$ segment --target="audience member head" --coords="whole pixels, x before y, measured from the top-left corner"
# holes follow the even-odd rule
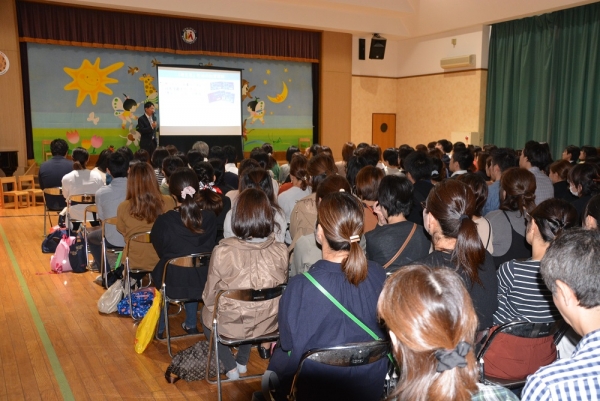
[[[439,149],[435,148],[433,149],[428,151],[428,153],[429,157],[433,158],[437,158],[441,160],[443,159],[444,153]]]
[[[237,152],[235,147],[231,145],[226,145],[222,147],[225,159],[225,162],[229,164],[235,164],[237,161]]]
[[[447,171],[445,165],[441,159],[435,157],[430,159],[432,164],[432,170],[430,178],[432,184],[437,184],[447,178]]]
[[[311,157],[308,163],[307,169],[309,174],[311,178],[311,184],[313,192],[317,190],[320,183],[328,176],[337,174],[337,168],[334,160],[330,155],[326,154],[318,154],[318,155]]]
[[[383,157],[384,163],[385,163],[389,166],[394,167],[398,167],[400,163],[400,159],[398,150],[395,148],[387,148],[383,153]]]
[[[472,214],[477,217],[481,217],[483,213],[483,209],[486,203],[488,195],[488,188],[487,184],[485,180],[481,175],[473,173],[469,173],[460,175],[456,178],[460,181],[466,184],[468,188],[472,191],[475,196],[475,208]]]
[[[171,145],[166,145],[166,149],[169,153],[171,155],[175,155],[178,151],[177,147],[175,145],[169,144]]]
[[[593,196],[600,193],[600,185],[599,169],[595,164],[587,163],[583,163],[574,166],[568,173],[568,180],[572,194],[579,197],[588,196]]]
[[[419,144],[415,146],[415,151],[421,152],[423,153],[427,153],[428,151],[427,147],[423,144]]]
[[[378,204],[382,211],[385,218],[393,217],[399,215],[408,216],[411,210],[412,204],[413,186],[409,180],[405,177],[401,177],[393,175],[387,175],[381,181],[378,190]]]
[[[108,165],[108,161],[109,157],[114,152],[109,148],[102,150],[96,162],[95,167],[102,172],[105,173]]]
[[[256,160],[252,159],[244,159],[239,163],[238,172],[238,176],[240,179],[239,183],[240,181],[241,183],[241,179],[247,170],[254,168],[260,168],[260,165]],[[239,188],[239,184],[238,182],[238,186]]]
[[[529,169],[533,167],[537,167],[538,169],[543,171],[547,165],[551,163],[552,159],[549,149],[547,145],[531,140],[526,143],[524,148],[519,159],[519,167]]]
[[[357,155],[361,150],[365,148],[370,147],[370,145],[369,144],[365,142],[362,142],[358,144],[356,148],[355,155]]]
[[[582,146],[580,150],[580,155],[579,159],[582,161],[586,161],[589,157],[596,157],[597,155],[597,150],[595,147],[588,145],[584,146]]]
[[[475,211],[476,199],[474,194],[464,183],[457,180],[444,180],[431,189],[424,209],[424,226],[431,236],[434,248],[439,251],[452,251],[452,263],[465,272],[471,283],[481,283],[478,272],[479,266],[485,261],[485,250],[479,236],[476,223],[472,219]]]
[[[175,197],[178,203],[181,217],[183,223],[187,229],[195,233],[202,233],[202,209],[198,203],[199,197],[199,183],[197,175],[192,169],[185,167],[181,167],[172,173],[169,182],[169,188],[171,195]]]
[[[159,215],[163,213],[164,202],[158,187],[155,174],[151,166],[147,163],[135,163],[130,166],[128,175],[126,200],[129,200],[129,214],[138,220],[148,223],[153,223]]]
[[[261,190],[266,193],[268,198],[272,205],[277,205],[276,196],[274,192],[272,180],[270,175],[268,171],[262,168],[255,168],[246,170],[240,180],[239,186],[240,193],[244,190],[248,188],[256,188]]]
[[[241,192],[234,205],[232,213],[232,231],[238,237],[245,240],[256,238],[265,238],[273,233],[275,224],[275,212],[271,205],[267,196],[263,191],[255,188],[248,188]]]
[[[420,152],[413,152],[405,159],[403,159],[403,164],[407,177],[413,184],[421,180],[427,180],[431,179],[432,173],[433,168],[432,161],[428,156]]]
[[[490,177],[489,176],[486,171],[486,162],[489,156],[489,153],[481,151],[477,154],[476,162],[477,170],[477,171],[481,171],[486,173],[486,176]]]
[[[290,177],[292,177],[292,183],[295,179],[299,183],[300,187],[304,192],[310,184],[310,177],[308,173],[308,161],[304,155],[298,153],[298,154],[293,155],[292,159],[290,163]]]
[[[377,144],[373,144],[371,147],[377,152],[378,158],[378,164],[382,159],[382,151],[381,147]]]
[[[366,166],[360,170],[356,177],[356,194],[359,199],[366,201],[375,201],[377,200],[379,184],[385,175],[384,171],[382,169],[372,166]]]
[[[580,148],[574,145],[569,145],[563,150],[562,155],[562,160],[565,160],[571,163],[576,163],[579,158],[580,152]]]
[[[460,142],[455,142],[453,145],[453,150],[451,151],[456,152],[458,150],[462,149],[466,149],[467,148],[466,143],[458,141]]]
[[[570,162],[564,159],[562,159],[552,163],[549,168],[549,177],[553,184],[559,182],[567,180],[569,171],[574,166]]]
[[[179,157],[183,162],[185,166],[189,166],[189,162],[185,153],[181,151],[177,151],[173,156]]]
[[[436,146],[437,142],[433,141],[427,144],[427,150],[430,151],[436,148]]]
[[[270,157],[267,152],[266,152],[261,148],[256,147],[252,150],[249,157],[257,161],[263,169],[268,170],[272,167]]]
[[[215,180],[215,176],[214,169],[211,163],[202,161],[195,164],[194,163],[193,170],[197,175],[200,185],[198,185],[202,188],[210,184],[213,184]]]
[[[123,146],[119,148],[115,151],[122,153],[127,159],[130,164],[133,161],[134,157],[133,151],[128,147],[127,146]]]
[[[357,149],[357,156],[361,157],[366,161],[367,165],[376,166],[378,163],[380,159],[380,155],[378,149],[372,146],[368,146],[361,149]]]
[[[491,152],[499,148],[496,145],[492,144],[485,144],[483,147],[483,151],[487,152],[491,154]]]
[[[209,162],[213,168],[214,174],[214,181],[215,185],[219,187],[227,185],[224,181],[225,173],[225,165],[223,161],[220,159],[216,158],[214,159],[210,159]]]
[[[600,218],[600,195],[594,195],[587,204],[582,218],[583,227],[587,229],[594,230],[599,230],[600,228],[599,224]]]
[[[107,172],[111,177],[116,178],[124,178],[128,176],[129,162],[122,153],[116,152],[109,155],[109,159],[108,157]]]
[[[333,153],[330,147],[325,145],[322,145],[318,151],[318,154],[326,154],[332,157],[333,159]]]
[[[299,149],[297,146],[293,146],[293,145],[289,147],[288,148],[286,152],[286,159],[289,165],[290,162],[291,163],[292,158],[294,154],[299,153]]]
[[[333,256],[334,260],[342,256],[341,269],[350,283],[356,286],[366,279],[368,270],[366,257],[359,243],[361,234],[363,230],[363,207],[359,200],[351,194],[346,192],[338,192],[329,194],[322,198],[318,207],[317,220],[317,229],[315,235],[317,242],[322,245],[323,259],[328,260]]]
[[[404,144],[399,147],[398,152],[400,159],[400,166],[404,169],[406,169],[404,161],[410,154],[414,152],[414,149],[408,145]]]
[[[169,154],[165,147],[157,147],[154,151],[152,155],[151,161],[152,165],[155,169],[161,169],[163,161]]]
[[[347,180],[343,176],[337,175],[330,175],[322,181],[316,193],[316,203],[318,208],[320,200],[329,194],[338,192],[342,191],[343,192],[351,193],[351,188]]]
[[[52,156],[60,156],[64,157],[67,155],[69,147],[67,143],[64,139],[55,139],[51,142],[50,147],[50,149]]]
[[[222,168],[223,164],[221,160],[217,159],[211,159],[212,162],[198,162],[192,167],[197,176],[199,181],[199,188],[200,190],[197,199],[197,201],[201,209],[213,211],[218,217],[223,209],[223,200],[214,187],[219,185],[216,181],[216,174],[212,161],[219,165],[221,169],[221,173],[223,172]]]
[[[530,212],[535,206],[535,197],[536,183],[535,176],[529,171],[523,168],[514,167],[507,170],[502,174],[500,184],[500,210],[511,211],[520,211],[523,215]]]
[[[555,198],[551,198],[540,203],[529,215],[526,237],[527,242],[534,246],[535,239],[540,239],[546,246],[562,233],[565,230],[575,226],[578,221],[578,217],[576,209],[568,202],[564,200]]]
[[[472,152],[468,148],[464,147],[458,147],[454,149],[449,165],[450,171],[455,172],[462,170],[469,171],[472,169],[473,165],[474,157]]]
[[[380,295],[377,308],[378,314],[389,330],[395,357],[402,369],[400,379],[394,395],[403,400],[419,401],[436,400],[471,400],[472,395],[478,391],[477,382],[478,371],[473,348],[473,342],[477,328],[477,317],[471,299],[460,276],[452,270],[427,267],[422,265],[410,265],[402,268],[388,278]],[[440,363],[443,357],[452,354],[452,363]]]
[[[225,154],[222,147],[220,146],[214,146],[210,148],[208,159],[218,159],[224,161],[225,161]]]
[[[88,154],[87,150],[81,147],[78,147],[73,150],[72,154],[73,164],[73,169],[76,170],[82,170],[86,169],[86,165],[89,158],[89,154]]]
[[[306,149],[305,154],[305,155],[307,158],[311,158],[317,155],[321,147],[318,143],[313,143],[310,147]]]
[[[435,147],[441,150],[445,153],[448,154],[451,152],[452,152],[453,146],[452,142],[449,141],[445,139],[440,139],[442,140],[438,140]]]
[[[497,148],[489,152],[492,158],[491,167],[491,171],[492,175],[490,177],[495,181],[499,181],[502,174],[504,172],[510,168],[514,167],[518,167],[519,163],[519,159],[516,153],[513,149],[507,148]]]
[[[356,191],[356,177],[360,170],[365,167],[369,165],[365,159],[359,156],[354,156],[349,159],[346,165],[346,178],[351,186],[353,193],[357,192]]]
[[[352,156],[353,156],[356,149],[356,145],[351,142],[347,142],[343,145],[342,150],[342,157],[343,161],[347,163]]]
[[[150,163],[150,157],[148,152],[144,149],[139,149],[134,153],[134,157],[133,160],[136,160],[140,162],[146,163]]]
[[[202,141],[198,141],[193,144],[192,149],[193,149],[197,150],[202,154],[203,158],[208,158],[209,152],[209,147],[207,143]]]
[[[186,157],[188,164],[189,167],[193,168],[194,165],[198,162],[204,161],[204,158],[201,153],[197,150],[192,148],[187,152]]]
[[[179,157],[175,156],[168,156],[163,159],[162,168],[163,173],[168,185],[170,177],[178,168],[184,167],[184,163]]]

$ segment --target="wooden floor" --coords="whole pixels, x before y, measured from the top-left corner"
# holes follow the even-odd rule
[[[192,399],[204,401],[217,399],[216,385],[210,385],[206,381],[167,383],[163,374],[171,361],[164,343],[153,341],[142,355],[135,354],[133,345],[136,328],[132,319],[115,315],[101,315],[97,309],[97,301],[104,290],[92,281],[98,275],[90,272],[82,274],[48,274],[50,254],[41,253],[43,222],[43,205],[16,210],[0,209],[0,226],[8,239],[8,248],[0,237],[0,276],[4,281],[0,295],[0,400],[53,400],[68,399],[83,400],[154,399],[169,400]],[[224,400],[250,400],[252,392],[260,389],[259,379],[223,384]],[[253,348],[248,373],[263,372],[268,362],[260,359]],[[176,341],[174,351],[186,348],[194,343],[194,338]],[[13,252],[18,269],[14,267],[10,257]],[[24,280],[19,279],[19,270]]]

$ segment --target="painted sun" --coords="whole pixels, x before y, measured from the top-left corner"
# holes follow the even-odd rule
[[[79,92],[77,97],[76,106],[79,107],[88,95],[93,105],[96,105],[99,93],[110,95],[114,94],[106,85],[120,82],[116,79],[108,77],[108,75],[123,67],[124,63],[122,62],[115,63],[103,69],[100,68],[100,58],[97,58],[92,65],[89,60],[84,59],[80,67],[75,69],[64,67],[65,73],[69,75],[73,80],[64,87],[64,90],[78,90]]]

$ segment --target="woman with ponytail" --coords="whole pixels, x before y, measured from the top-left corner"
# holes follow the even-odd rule
[[[275,350],[268,369],[278,374],[281,387],[277,389],[277,395],[283,399],[289,392],[291,381],[303,354],[307,351],[315,348],[335,346],[355,342],[373,341],[372,337],[344,313],[318,288],[317,283],[379,337],[385,337],[376,317],[376,304],[385,280],[385,273],[382,267],[374,262],[368,262],[359,244],[363,226],[363,207],[359,200],[347,192],[336,192],[323,197],[318,208],[316,239],[322,248],[322,260],[315,263],[309,271],[291,278],[280,302],[278,316],[280,335],[279,345]],[[384,359],[372,364],[342,369],[309,363],[304,364],[297,389],[300,399],[313,400],[381,400],[388,361]]]
[[[231,200],[222,192],[220,188],[215,185],[216,178],[213,166],[210,162],[201,161],[194,164],[192,167],[198,178],[200,190],[198,198],[198,202],[201,209],[213,211],[217,217],[217,242],[223,239],[223,228],[226,215],[231,209]]]
[[[97,190],[101,188],[104,184],[100,171],[88,170],[86,165],[89,159],[89,155],[86,149],[79,147],[74,149],[72,153],[73,165],[73,171],[65,175],[62,179],[62,191],[64,198],[68,201],[69,196],[73,195],[84,194],[95,195]],[[73,220],[84,221],[84,210],[88,205],[83,204],[81,205],[72,205],[70,209],[70,218]],[[91,214],[88,214],[88,218],[91,219]],[[76,229],[75,225],[73,228]]]
[[[292,187],[284,192],[279,194],[278,199],[278,203],[285,214],[287,226],[289,224],[292,211],[297,201],[311,194],[312,190],[310,184],[310,178],[307,169],[308,161],[305,156],[301,154],[293,155],[290,165],[290,176]],[[286,233],[286,243],[290,244],[292,240],[288,230]]]
[[[216,242],[217,220],[215,212],[201,209],[198,203],[200,198],[198,177],[194,171],[189,168],[183,167],[176,170],[171,176],[169,182],[169,189],[177,204],[176,208],[158,216],[151,230],[152,243],[160,260],[151,274],[156,287],[160,289],[165,263],[170,259],[195,253],[212,252]],[[198,334],[197,321],[198,300],[202,299],[202,293],[207,280],[208,266],[203,266],[196,268],[179,268],[175,265],[168,268],[167,277],[168,285],[168,296],[175,298],[187,298],[195,301],[185,303],[186,317],[182,327],[189,334]],[[158,333],[160,338],[164,330],[164,322],[161,316],[159,323]]]
[[[478,233],[476,224],[472,219],[476,206],[476,199],[474,194],[464,183],[457,180],[445,180],[432,189],[423,208],[424,228],[431,234],[434,251],[419,262],[434,267],[446,267],[456,271],[462,278],[471,297],[477,312],[480,330],[490,327],[492,323],[492,317],[497,307],[497,279],[492,256],[485,250]]]

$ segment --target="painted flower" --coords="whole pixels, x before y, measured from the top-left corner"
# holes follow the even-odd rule
[[[86,148],[84,149],[88,149],[92,146],[92,142],[88,139],[86,139],[81,141],[81,147]]]
[[[79,134],[77,130],[73,130],[75,131],[67,131],[66,133],[66,137],[69,142],[73,144],[75,144],[79,142],[80,138]]]
[[[95,148],[99,148],[102,146],[103,142],[103,138],[95,135],[91,137],[91,146]]]

